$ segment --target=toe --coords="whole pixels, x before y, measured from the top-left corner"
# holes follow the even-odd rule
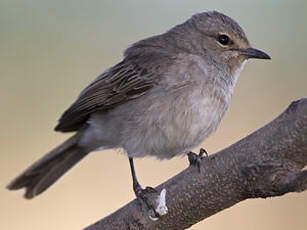
[[[198,155],[193,152],[189,152],[188,154],[188,158],[190,165],[195,165],[197,161]]]
[[[206,149],[202,148],[200,148],[199,156],[202,157],[205,155],[205,157],[208,157],[208,151],[207,153]]]

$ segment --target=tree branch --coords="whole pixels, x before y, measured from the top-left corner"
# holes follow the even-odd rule
[[[156,188],[158,192],[166,188],[166,204],[169,212],[155,221],[151,219],[145,206],[139,201],[135,199],[109,216],[86,228],[86,230],[127,229],[185,229],[202,220],[241,201],[250,198],[263,198],[282,195],[289,192],[300,192],[307,189],[307,170],[302,170],[307,164],[307,97],[291,104],[283,113],[270,123],[229,147],[202,160],[200,174],[197,167],[189,167]]]

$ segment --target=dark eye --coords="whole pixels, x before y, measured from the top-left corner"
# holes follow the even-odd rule
[[[217,39],[220,44],[225,45],[229,45],[231,42],[230,38],[226,35],[222,34],[224,35],[219,35]]]

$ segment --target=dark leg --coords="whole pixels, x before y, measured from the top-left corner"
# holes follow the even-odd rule
[[[136,176],[134,165],[133,158],[130,158],[129,156],[129,160],[131,171],[133,182],[133,189],[136,196],[138,197],[141,192],[142,192],[142,188],[139,183]]]
[[[203,148],[201,148],[199,154],[197,154],[193,152],[189,152],[188,154],[188,158],[190,165],[197,166],[200,173],[200,165],[201,161],[204,157],[203,155],[205,154],[205,157],[209,157],[208,156],[208,155],[207,151]]]
[[[155,210],[154,204],[150,204],[150,196],[152,195],[156,195],[157,193],[157,192],[154,188],[150,187],[147,187],[144,189],[143,190],[137,179],[134,166],[133,158],[129,156],[129,160],[131,171],[133,182],[133,189],[135,194],[137,198],[141,200],[146,204],[147,208],[153,211],[155,217],[159,217],[159,215]]]

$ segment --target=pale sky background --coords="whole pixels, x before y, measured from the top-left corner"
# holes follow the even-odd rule
[[[0,91],[1,121],[0,144],[2,148],[0,156],[0,229],[47,230],[80,229],[111,213],[134,198],[128,159],[114,151],[96,152],[90,155],[47,191],[33,200],[29,201],[22,198],[23,192],[9,192],[4,189],[8,182],[37,159],[64,140],[69,135],[52,132],[57,120],[61,114],[75,99],[80,91],[93,79],[107,68],[121,60],[123,50],[132,43],[140,39],[163,32],[173,26],[182,22],[195,13],[210,10],[218,10],[234,18],[244,29],[252,45],[267,52],[272,57],[272,61],[250,60],[241,75],[236,88],[231,106],[216,134],[202,144],[209,153],[213,153],[233,143],[259,128],[277,116],[294,100],[307,96],[306,56],[307,46],[307,0],[212,1],[200,0],[158,0],[154,1],[134,0],[127,1],[95,0],[88,1],[0,0]],[[191,229],[205,229],[216,230],[229,229],[270,230],[307,229],[307,192],[299,194],[289,194],[279,198],[249,200],[242,202],[195,225]],[[187,158],[178,158],[161,162],[151,158],[136,161],[137,174],[142,185],[156,186],[188,166]]]

